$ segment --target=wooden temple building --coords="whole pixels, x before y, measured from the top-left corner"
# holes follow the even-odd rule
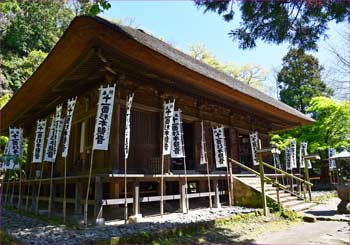
[[[114,107],[108,151],[96,151],[94,155],[89,200],[89,216],[94,217],[100,215],[101,207],[123,205],[125,190],[128,195],[127,203],[132,203],[133,214],[143,213],[140,203],[152,203],[159,206],[160,194],[160,181],[163,120],[163,101],[176,99],[175,107],[182,110],[183,128],[187,166],[188,191],[190,207],[192,202],[198,198],[209,198],[206,165],[200,165],[201,121],[204,121],[212,194],[216,206],[220,206],[220,199],[224,200],[227,193],[227,170],[215,168],[212,128],[218,126],[224,126],[228,157],[253,168],[249,138],[249,132],[258,131],[263,145],[269,146],[269,132],[284,130],[311,123],[312,119],[279,101],[197,60],[139,29],[114,24],[99,17],[80,16],[74,19],[62,37],[41,65],[1,111],[1,125],[2,135],[6,135],[9,127],[22,127],[28,143],[28,157],[22,184],[22,206],[27,201],[34,209],[38,184],[38,172],[41,168],[41,164],[31,163],[37,118],[50,118],[58,104],[65,104],[67,99],[77,96],[77,103],[74,111],[67,163],[67,192],[68,214],[76,213],[81,214],[87,186],[99,90],[100,85],[116,84]],[[178,200],[179,206],[184,210],[184,171],[182,162],[167,156],[165,160],[165,201]],[[128,179],[127,190],[124,189],[124,148],[125,102],[129,92],[134,92],[134,101],[131,114],[131,138],[127,172]],[[63,198],[63,160],[59,155],[53,167],[53,192],[52,201],[59,211]],[[44,168],[39,205],[46,207],[49,200],[50,164],[44,163]],[[238,166],[233,165],[231,170],[235,177],[246,173]],[[14,198],[18,197],[19,182],[14,184]],[[233,196],[241,194],[235,190]]]

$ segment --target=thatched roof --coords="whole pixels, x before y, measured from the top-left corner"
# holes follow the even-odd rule
[[[97,43],[102,46],[105,45],[111,48],[117,49],[139,62],[144,62],[148,67],[152,66],[157,68],[155,65],[161,66],[162,71],[173,76],[181,76],[186,79],[191,80],[191,85],[196,86],[200,86],[206,90],[215,92],[219,96],[225,96],[237,101],[241,104],[256,108],[267,115],[275,115],[282,120],[290,122],[289,125],[296,126],[307,124],[313,122],[312,118],[242,82],[239,81],[228,75],[209,66],[174,48],[168,44],[148,34],[141,30],[112,23],[104,19],[97,17],[80,16],[75,18],[65,33],[45,60],[35,72],[2,110],[1,115],[2,129],[14,123],[18,124],[21,120],[21,115],[31,112],[35,112],[35,104],[40,102],[40,97],[50,92],[52,96],[56,95],[52,88],[54,84],[66,74],[89,49]],[[27,102],[23,105],[23,101]],[[175,73],[174,70],[179,71]]]

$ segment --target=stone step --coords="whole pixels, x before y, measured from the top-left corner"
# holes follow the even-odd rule
[[[283,206],[284,203],[287,203],[294,200],[298,201],[302,201],[305,202],[297,197],[293,196],[288,196],[290,197],[286,197],[280,198],[280,202]]]
[[[266,193],[267,195],[275,199],[277,199],[277,194],[274,190],[274,192],[268,193]],[[288,197],[292,196],[288,193],[283,193],[281,191],[279,195],[281,200],[282,198],[286,197]]]
[[[316,205],[313,203],[307,203],[303,201],[303,202],[298,205],[296,205],[290,208],[293,210],[297,212],[305,210],[310,208]]]
[[[297,200],[293,199],[295,200],[288,201],[284,203],[283,204],[284,207],[291,208],[298,205],[305,203],[303,200]]]

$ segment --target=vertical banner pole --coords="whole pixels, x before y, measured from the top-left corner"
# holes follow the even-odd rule
[[[22,194],[21,196],[22,192],[22,170],[20,160],[18,161],[19,167],[19,183],[18,198],[17,209],[20,209],[21,208]]]
[[[131,94],[127,97],[125,106],[126,108],[125,126],[124,141],[124,222],[126,225],[128,218],[128,212],[127,193],[127,163],[129,152],[130,138],[131,132],[130,128],[131,114],[131,108],[134,95],[135,94]],[[133,203],[135,204],[133,205],[139,205],[137,204]]]
[[[231,194],[230,181],[229,170],[229,166],[228,164],[226,168],[227,182],[227,189],[228,193],[229,205],[231,208],[232,204]]]
[[[42,183],[43,173],[44,165],[45,164],[41,163],[41,168],[40,177],[38,191],[36,203],[35,210],[36,208],[35,213],[38,214],[39,203],[40,193]]]
[[[206,165],[207,176],[208,186],[209,195],[208,200],[209,198],[209,204],[210,210],[212,210],[212,206],[211,189],[211,184],[209,172],[209,164],[207,156],[206,146],[205,135],[204,124],[202,120],[201,123],[201,154],[203,154],[203,159]]]
[[[16,183],[15,178],[12,182],[12,189],[10,201],[12,205],[13,203],[13,199],[15,188],[15,181]],[[14,164],[13,171],[15,175],[15,162]]]
[[[208,186],[209,196],[209,205],[211,211],[212,209],[212,205],[211,190],[211,183],[210,179],[208,161],[206,165],[207,173]]]
[[[7,172],[7,181],[5,194],[5,198],[4,203],[7,204],[8,200],[8,194],[10,182],[10,172],[7,168],[6,174]]]
[[[89,171],[88,181],[87,188],[86,197],[84,207],[84,223],[86,227],[88,224],[88,204],[89,192],[91,179],[92,171],[93,158],[94,154],[94,149],[92,149],[90,164]]]
[[[63,201],[63,222],[66,223],[66,192],[67,180],[66,175],[67,177],[67,157],[65,157],[64,160],[64,185],[63,192],[64,190]]]
[[[7,202],[7,196],[9,188],[9,182],[10,184],[9,179],[10,175],[7,169],[6,168],[5,176],[5,178],[7,174],[6,188],[4,202],[5,206]]]
[[[53,186],[53,177],[54,163],[51,163],[51,168],[50,183],[50,193],[49,197],[48,210],[48,215],[49,219],[51,217],[52,207],[52,202]]]
[[[267,202],[266,198],[265,191],[264,170],[262,155],[262,153],[258,153],[259,168],[260,172],[261,191],[262,195],[262,200],[263,212],[264,216],[267,216]],[[260,151],[261,149],[261,142],[259,139],[258,143],[259,141],[258,147]]]
[[[125,158],[124,161],[124,223],[127,224],[128,216],[128,211],[127,194],[127,158]]]
[[[164,191],[164,156],[162,151],[161,169],[161,190],[160,207],[160,219],[161,223],[163,219],[164,207],[163,199]]]
[[[186,207],[186,213],[190,212],[189,211],[189,206],[188,189],[187,172],[186,156],[185,151],[185,145],[183,131],[183,127],[181,131],[182,144],[182,148],[184,156],[183,159],[184,163],[185,187],[185,191]],[[182,120],[180,120],[180,127],[182,127]]]
[[[31,186],[30,178],[32,174],[32,169],[33,165],[31,163],[30,167],[29,174],[27,177],[27,190],[26,199],[25,210],[29,209],[28,208],[29,200],[30,184]]]

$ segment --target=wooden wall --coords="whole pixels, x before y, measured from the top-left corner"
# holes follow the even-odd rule
[[[204,121],[205,132],[210,170],[214,170],[214,154],[212,134],[212,127],[222,125],[226,127],[225,134],[229,157],[239,160],[240,149],[239,144],[240,140],[239,135],[243,133],[247,135],[250,131],[256,130],[262,133],[266,141],[269,126],[266,120],[238,109],[236,105],[228,106],[218,101],[200,94],[194,94],[193,91],[186,92],[186,88],[179,87],[175,84],[167,84],[127,76],[119,80],[115,101],[109,146],[109,151],[95,151],[93,169],[94,173],[106,173],[117,172],[122,173],[124,168],[124,149],[125,99],[130,92],[135,93],[131,119],[131,132],[130,151],[128,163],[128,173],[150,173],[160,171],[153,165],[160,161],[162,130],[162,109],[164,100],[176,99],[176,107],[182,110],[184,122],[191,125],[193,137],[192,141],[193,157],[194,163],[192,168],[205,173],[205,166],[199,165],[200,151],[201,130],[200,121]],[[79,175],[87,172],[91,154],[98,97],[98,84],[93,88],[84,94],[77,94],[78,99],[74,113],[67,164],[67,175]],[[55,175],[63,175],[63,161],[60,149],[55,166]],[[34,146],[30,144],[28,161],[31,161],[31,154]],[[61,116],[65,115],[65,105]],[[33,127],[30,133],[34,134],[35,128]],[[170,161],[167,157],[166,162],[168,166]],[[51,123],[48,119],[48,128]]]

